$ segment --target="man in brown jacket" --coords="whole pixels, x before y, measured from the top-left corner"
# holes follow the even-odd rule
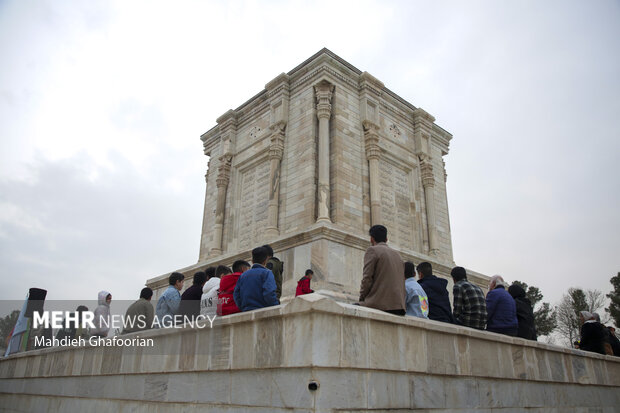
[[[371,246],[367,249],[364,258],[364,266],[359,299],[360,305],[374,308],[398,315],[405,315],[406,309],[405,299],[404,264],[398,252],[390,248],[387,244],[387,228],[381,225],[373,225],[369,231]]]

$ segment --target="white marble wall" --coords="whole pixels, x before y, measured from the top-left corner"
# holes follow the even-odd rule
[[[416,318],[394,316],[379,311],[338,303],[317,293],[297,298],[281,306],[216,319],[214,329],[185,329],[142,332],[141,337],[153,337],[156,346],[148,349],[112,348],[47,349],[16,355],[0,361],[0,411],[12,412],[112,411],[227,411],[293,411],[318,412],[402,409],[444,411],[496,411],[611,412],[620,404],[620,359],[532,342]],[[309,391],[309,382],[319,383],[318,391]]]

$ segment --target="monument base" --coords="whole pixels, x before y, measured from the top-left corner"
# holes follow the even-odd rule
[[[363,267],[363,259],[366,249],[370,246],[369,237],[346,231],[334,224],[317,224],[309,229],[277,238],[269,243],[275,251],[275,256],[284,262],[282,297],[294,297],[297,282],[304,274],[306,269],[313,269],[312,287],[315,291],[322,290],[331,292],[335,298],[342,296],[342,300],[356,301],[358,297]],[[452,280],[449,274],[454,263],[445,257],[424,255],[389,244],[399,252],[403,260],[408,260],[417,264],[423,261],[431,262],[435,274],[448,279],[448,291],[452,292]],[[178,270],[186,276],[186,286],[191,285],[191,279],[196,272],[211,266],[224,265],[231,266],[234,261],[241,259],[251,261],[251,249],[234,254],[221,255]],[[167,289],[169,273],[146,281],[146,285],[154,290],[154,301]],[[467,269],[469,280],[486,291],[489,277]]]
[[[51,348],[14,355],[0,361],[0,412],[128,411],[137,412],[186,412],[201,411],[234,412],[257,411],[265,412],[402,411],[474,411],[615,412],[620,404],[620,359],[416,318],[395,316],[376,310],[339,303],[315,293],[293,299],[285,305],[218,318],[212,328],[162,329],[130,334],[121,337],[153,339],[153,347],[109,347]]]

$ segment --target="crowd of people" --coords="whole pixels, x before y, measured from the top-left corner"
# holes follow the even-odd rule
[[[490,278],[486,297],[480,287],[468,281],[466,270],[459,266],[453,268],[450,273],[453,280],[453,302],[451,307],[447,287],[448,281],[433,274],[432,265],[426,261],[415,266],[410,262],[403,262],[399,254],[387,245],[387,229],[381,225],[374,225],[369,231],[371,246],[367,249],[364,259],[364,267],[360,293],[359,304],[395,314],[419,317],[531,340],[537,340],[537,335],[533,307],[523,288],[519,284],[508,285],[501,276],[496,275]],[[610,355],[620,356],[620,344],[612,329],[604,327],[597,315],[582,311],[581,316],[582,320],[580,349]],[[414,268],[417,270],[418,280],[415,279]],[[404,274],[404,284],[400,274]]]
[[[432,264],[423,261],[416,266],[411,262],[403,262],[399,253],[387,245],[387,228],[381,225],[373,225],[369,231],[371,245],[365,252],[359,298],[358,305],[374,308],[396,315],[418,317],[531,340],[538,340],[532,304],[519,284],[508,285],[500,275],[491,276],[486,296],[481,288],[468,280],[465,268],[458,266],[451,269],[453,299],[451,305],[448,290],[448,281],[433,274]],[[143,289],[138,300],[129,307],[126,315],[132,317],[142,316],[148,321],[142,325],[124,329],[124,334],[150,328],[155,317],[160,320],[180,315],[187,317],[210,317],[221,316],[279,305],[282,291],[283,262],[274,256],[273,250],[268,244],[252,250],[252,264],[242,260],[234,261],[232,268],[222,265],[194,273],[192,285],[181,294],[185,277],[176,271],[169,276],[169,285],[157,301],[154,311],[150,302],[153,292],[149,287]],[[582,312],[581,339],[579,349],[620,356],[620,343],[613,332],[602,325],[595,314]],[[109,317],[110,293],[102,290],[99,294],[99,305],[95,311],[95,318]],[[314,292],[310,287],[313,271],[309,268],[297,283],[296,296]],[[99,324],[92,334],[107,336],[108,330]]]

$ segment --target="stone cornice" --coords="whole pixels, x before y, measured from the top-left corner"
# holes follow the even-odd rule
[[[432,141],[439,147],[441,151],[443,156],[447,155],[449,152],[449,145],[452,138],[452,135],[447,132],[435,124],[433,124],[432,131]]]
[[[355,90],[360,90],[360,81],[369,85],[386,100],[380,104],[388,111],[398,116],[406,118],[408,113],[412,112],[417,108],[389,89],[384,86],[382,82],[371,75],[361,71],[326,48],[324,48],[287,73],[278,76],[267,84],[265,89],[254,96],[234,110],[238,115],[238,125],[241,126],[248,114],[253,113],[257,110],[256,106],[264,102],[279,92],[283,85],[277,86],[278,82],[283,82],[288,76],[289,87],[291,91],[306,83],[321,77],[330,77],[343,83]],[[439,126],[435,126],[438,135],[444,136],[438,142],[445,139],[447,132]],[[202,134],[201,138],[207,147],[206,143],[214,128]]]
[[[265,85],[265,89],[267,90],[267,94],[269,98],[271,98],[279,93],[284,92],[289,92],[289,85],[290,79],[288,75],[284,73],[282,73]]]

